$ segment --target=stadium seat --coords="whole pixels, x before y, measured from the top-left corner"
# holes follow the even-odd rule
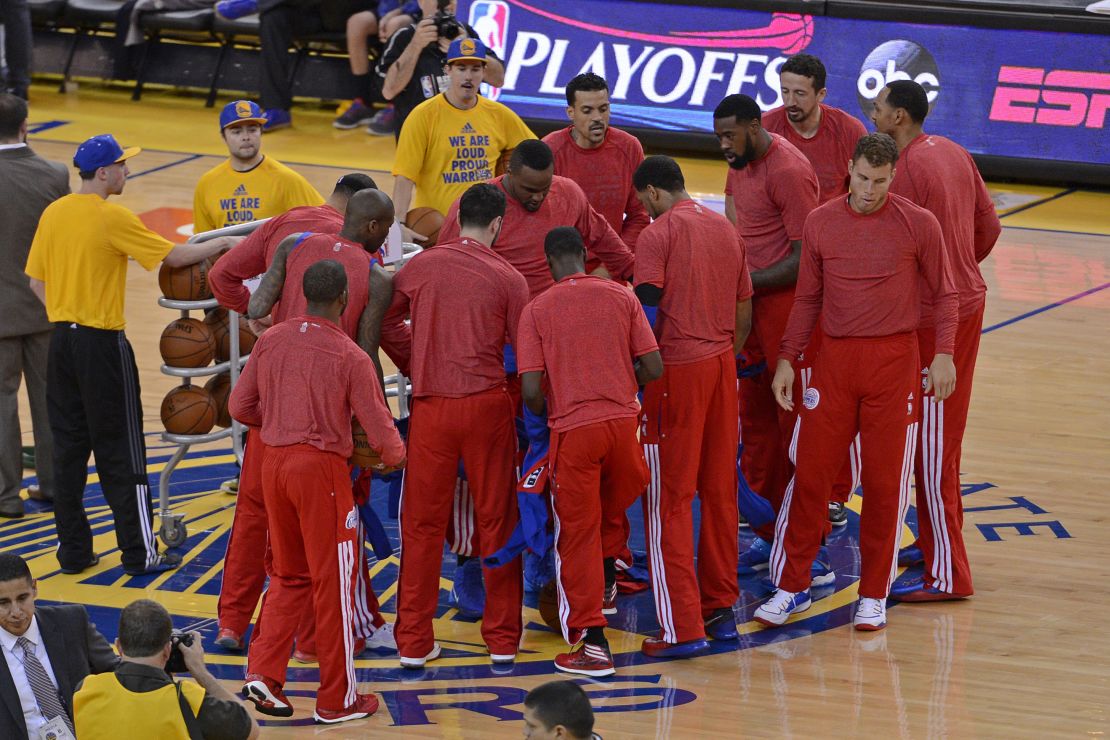
[[[60,93],[64,91],[78,46],[82,37],[114,29],[117,16],[126,0],[67,0],[60,23],[75,29],[62,73],[62,81],[59,87]]]
[[[219,39],[220,49],[215,69],[206,101],[206,107],[212,107],[217,97],[223,66],[230,51],[237,45],[259,48],[260,17],[255,13],[231,21],[215,13],[212,26],[214,35]]]
[[[141,98],[148,62],[160,42],[164,39],[189,42],[209,42],[218,41],[213,32],[213,22],[215,14],[211,7],[178,11],[145,13],[140,16],[139,23],[147,38],[147,43],[142,55],[136,77],[136,84],[131,98],[137,101]]]
[[[61,16],[66,4],[65,0],[29,0],[28,3],[30,9],[33,25],[41,27],[51,27],[55,25]]]

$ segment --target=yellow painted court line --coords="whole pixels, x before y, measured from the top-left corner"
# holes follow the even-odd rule
[[[1110,236],[1110,193],[1080,190],[1060,197],[1007,217],[1003,221],[1003,226],[1105,235]]]

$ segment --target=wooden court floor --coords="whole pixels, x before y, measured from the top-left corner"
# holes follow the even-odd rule
[[[968,738],[1105,736],[1110,730],[1110,424],[1110,193],[992,184],[1005,229],[983,270],[990,289],[962,467],[966,513],[965,530],[977,594],[965,603],[893,606],[886,631],[869,635],[853,632],[846,622],[854,594],[858,552],[851,534],[835,545],[836,590],[803,619],[770,634],[747,622],[739,649],[688,661],[654,662],[636,659],[638,643],[654,623],[649,610],[624,607],[610,640],[622,664],[615,679],[586,683],[597,712],[597,730],[607,738],[771,737]],[[300,724],[268,725],[263,736],[279,738],[325,734],[338,738],[381,736],[476,738],[519,736],[522,692],[554,677],[549,661],[561,644],[552,633],[529,628],[520,665],[505,675],[492,674],[481,654],[476,627],[441,609],[436,634],[458,650],[420,681],[399,675],[394,658],[378,656],[358,661],[360,679],[386,701],[371,719],[325,730],[303,725],[314,688],[310,669],[290,673]],[[93,134],[113,131],[124,145],[144,146],[121,201],[165,233],[188,228],[193,185],[221,154],[215,114],[193,99],[153,92],[134,105],[124,93],[96,88],[63,97],[40,85],[32,93],[32,145],[42,156],[69,162],[76,143]],[[227,444],[185,463],[195,473],[174,502],[190,518],[189,569],[142,581],[121,576],[111,528],[99,506],[96,545],[104,560],[91,577],[60,575],[51,550],[53,532],[48,512],[0,525],[0,546],[24,552],[40,580],[40,598],[85,602],[105,633],[113,636],[117,609],[140,595],[161,600],[182,623],[200,626],[210,640],[220,568],[218,553],[230,521],[233,499],[213,491],[233,468]],[[263,150],[301,170],[324,194],[344,171],[367,170],[388,193],[393,142],[330,128],[330,111],[296,112],[296,128],[266,137]],[[153,474],[168,453],[157,445],[159,401],[176,383],[158,372],[157,337],[174,313],[157,307],[157,280],[133,264],[128,277],[127,330],[139,361]],[[690,190],[718,199],[725,172],[723,162],[683,159]],[[395,558],[375,564],[375,584],[387,613],[393,609]],[[211,665],[234,691],[240,684],[242,657],[211,653]],[[745,586],[738,614],[750,615],[759,594]],[[20,405],[25,444],[31,441],[26,403]]]

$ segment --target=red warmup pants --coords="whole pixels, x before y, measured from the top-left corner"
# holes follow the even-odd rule
[[[401,657],[422,658],[432,651],[434,642],[433,620],[438,602],[445,530],[452,511],[458,462],[463,461],[476,513],[482,558],[491,555],[507,542],[518,520],[515,467],[516,451],[515,410],[506,389],[499,388],[462,398],[427,397],[414,399],[410,418],[408,456],[400,509],[401,557],[395,635]],[[482,624],[482,635],[491,654],[516,654],[522,631],[523,583],[520,557],[499,568],[483,568],[486,602]]]
[[[794,445],[795,475],[777,518],[770,562],[772,582],[786,591],[797,592],[809,589],[811,565],[829,527],[827,505],[833,484],[842,466],[845,451],[857,433],[861,436],[864,496],[860,528],[861,575],[859,596],[885,599],[897,567],[898,535],[909,504],[909,487],[914,457],[920,387],[917,342],[914,333],[877,338],[825,338],[796,426]]]
[[[738,517],[735,454],[738,443],[738,410],[736,400],[736,365],[732,349],[718,356],[686,364],[666,366],[662,378],[644,387],[642,440],[652,478],[643,504],[653,591],[663,640],[673,643],[704,638],[704,618],[720,607],[731,607],[740,596],[736,577]],[[692,506],[695,495],[700,496],[700,532],[695,573]]]
[[[981,306],[975,313],[962,319],[958,326],[954,355],[957,378],[954,394],[939,403],[931,393],[923,398],[917,465],[915,469],[916,502],[919,528],[918,543],[924,556],[926,584],[946,592],[964,595],[973,594],[971,573],[962,533],[963,511],[959,479],[962,445],[972,389],[972,384],[982,327],[983,311]],[[929,327],[918,330],[918,343],[922,367],[926,368],[934,356],[935,328]]]
[[[621,525],[628,507],[641,495],[650,477],[637,435],[637,418],[629,417],[598,422],[552,434],[549,457],[552,480],[559,613],[564,637],[571,646],[579,641],[586,627],[607,626],[606,617],[602,614],[604,583],[603,557],[617,558],[627,545]]]
[[[283,685],[296,629],[307,603],[311,603],[320,629],[315,638],[320,667],[320,687],[317,694],[317,708],[340,711],[356,701],[356,683],[353,660],[354,638],[353,632],[358,513],[354,504],[347,460],[306,444],[275,448],[266,448],[263,465],[263,485],[273,558],[269,588],[249,651],[247,674],[259,674]]]

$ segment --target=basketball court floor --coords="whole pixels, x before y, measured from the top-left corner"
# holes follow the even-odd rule
[[[767,590],[757,579],[741,579],[739,648],[717,643],[713,654],[690,661],[648,661],[637,651],[642,637],[658,629],[648,593],[622,599],[609,631],[619,675],[583,683],[597,711],[597,731],[607,738],[772,737],[1104,737],[1110,730],[1110,589],[1110,499],[1110,375],[1110,193],[991,183],[1005,229],[983,270],[990,289],[962,467],[966,536],[977,594],[966,602],[894,606],[885,632],[858,634],[849,625],[858,576],[858,496],[848,526],[829,543],[837,580],[809,612],[770,632],[748,620]],[[529,689],[556,676],[550,659],[565,646],[530,607],[525,609],[526,633],[519,662],[507,671],[490,667],[476,623],[459,619],[447,604],[452,567],[445,567],[436,630],[446,656],[417,676],[397,669],[396,654],[366,654],[356,662],[362,686],[383,698],[381,711],[368,719],[329,729],[310,725],[317,666],[291,664],[288,687],[298,711],[290,721],[265,721],[264,736],[495,738],[520,736],[522,699]],[[192,451],[171,478],[171,506],[185,515],[189,533],[180,570],[158,576],[128,577],[122,572],[109,517],[93,470],[87,495],[100,565],[76,577],[60,574],[53,553],[55,528],[48,510],[0,524],[0,547],[25,555],[38,581],[41,600],[85,603],[104,635],[114,639],[119,608],[145,596],[166,604],[179,628],[199,629],[205,639],[209,665],[234,691],[240,687],[244,658],[211,647],[224,552],[235,499],[217,490],[220,482],[236,474],[229,443]],[[124,92],[95,87],[65,96],[43,85],[32,89],[32,147],[48,158],[69,163],[76,144],[91,135],[112,132],[124,146],[143,146],[120,201],[169,238],[181,240],[189,233],[193,185],[224,153],[214,112],[195,99],[150,91],[138,105]],[[266,136],[263,151],[300,170],[324,194],[344,171],[367,171],[389,193],[393,141],[331,128],[332,110],[295,111],[296,128]],[[177,382],[159,373],[158,335],[177,313],[157,307],[157,278],[132,264],[128,277],[127,330],[140,365],[152,486],[173,450],[160,438],[159,402]],[[711,203],[719,201],[726,169],[722,160],[681,159],[690,190]],[[397,558],[372,562],[373,584],[390,619],[395,609]],[[25,444],[32,443],[25,399],[21,408]],[[385,513],[387,493],[378,486],[373,501]],[[912,541],[913,509],[902,543]]]

